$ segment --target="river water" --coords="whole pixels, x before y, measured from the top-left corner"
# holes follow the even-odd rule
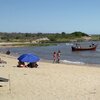
[[[61,52],[61,62],[66,63],[82,64],[100,64],[100,41],[98,41],[93,43],[98,44],[98,46],[96,50],[97,51],[82,51],[72,52],[71,47],[74,44],[72,43],[60,43],[56,46],[38,46],[28,47],[30,46],[26,47],[14,47],[4,48],[0,48],[0,52],[3,53],[4,53],[8,50],[12,51],[11,52],[11,55],[19,57],[18,56],[25,53],[32,53],[39,56],[40,58],[45,60],[52,61],[53,57],[52,56],[54,51],[58,52],[56,51],[60,50]],[[80,42],[80,45],[85,47],[90,45],[92,43],[90,42]]]

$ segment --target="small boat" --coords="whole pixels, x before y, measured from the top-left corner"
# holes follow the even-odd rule
[[[83,51],[92,50],[96,50],[97,45],[96,45],[89,47],[86,48],[84,47],[85,48],[79,47],[80,48],[72,46],[72,51]]]

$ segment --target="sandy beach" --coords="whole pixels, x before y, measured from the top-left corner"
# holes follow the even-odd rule
[[[1,59],[6,61],[8,63],[6,64],[0,64],[0,77],[8,79],[10,79],[6,82],[1,82],[0,80],[0,100],[100,100],[100,68],[98,67],[87,65],[81,65],[61,64],[57,64],[46,62],[39,61],[38,63],[39,67],[37,68],[20,68],[16,67],[18,62],[16,57],[11,56],[3,54],[0,54],[0,57]]]

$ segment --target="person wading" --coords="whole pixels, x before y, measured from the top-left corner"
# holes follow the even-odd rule
[[[61,54],[60,49],[57,53],[57,63],[60,63],[60,56]]]
[[[53,54],[53,63],[57,62],[56,61],[57,55],[55,51]]]

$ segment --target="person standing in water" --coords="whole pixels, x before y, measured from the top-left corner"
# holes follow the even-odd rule
[[[57,63],[60,63],[60,57],[61,53],[60,50],[58,50],[57,55]]]
[[[53,63],[57,62],[56,61],[57,55],[55,51],[53,54]]]

